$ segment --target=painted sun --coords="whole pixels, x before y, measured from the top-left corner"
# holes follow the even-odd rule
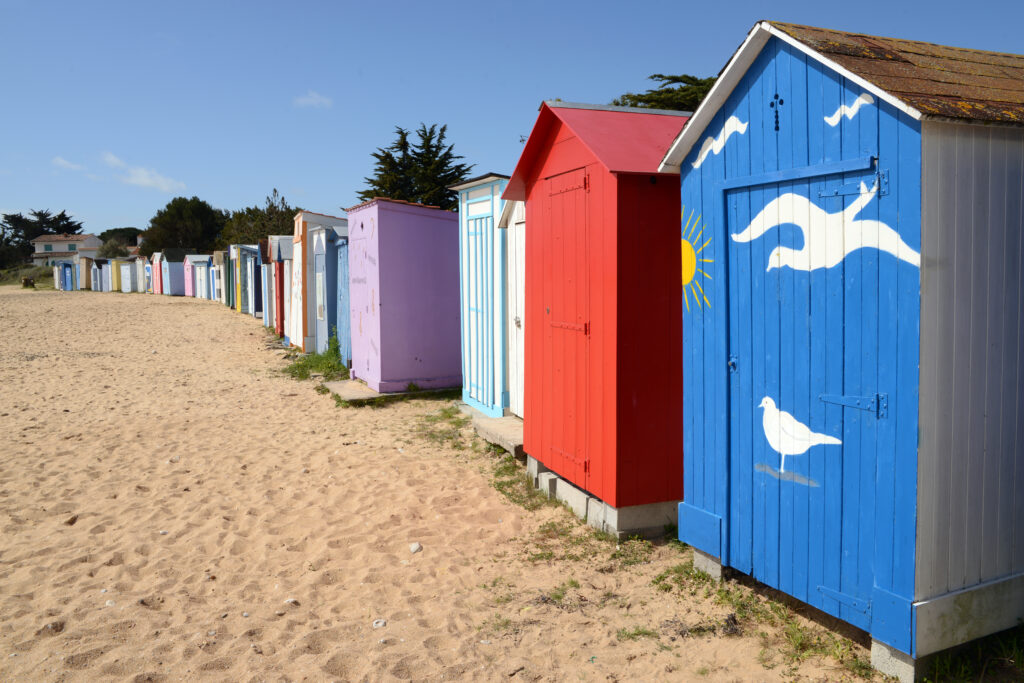
[[[686,221],[681,232],[682,285],[687,312],[690,310],[690,299],[691,295],[697,307],[711,306],[698,275],[709,280],[713,279],[703,269],[702,264],[713,263],[713,259],[702,258],[701,254],[711,241],[710,236],[701,244],[704,228],[700,223],[702,218],[699,214],[694,221],[692,209],[688,218],[683,210],[680,218]]]

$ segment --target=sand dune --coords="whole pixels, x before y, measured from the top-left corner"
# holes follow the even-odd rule
[[[690,597],[659,590],[652,579],[685,559],[676,548],[657,545],[639,565],[624,563],[612,544],[591,540],[561,507],[529,512],[510,503],[492,485],[493,459],[469,449],[455,450],[416,435],[423,417],[442,407],[435,401],[415,401],[378,408],[336,408],[331,398],[278,372],[284,363],[258,322],[211,302],[134,294],[34,292],[3,286],[0,296],[0,603],[0,679],[41,681],[144,680],[290,681],[349,680],[839,680],[850,675],[830,660],[786,665],[750,627],[739,636],[705,633],[683,637],[678,625],[718,623],[731,611],[700,590]],[[620,629],[649,628],[654,634],[630,639]]]

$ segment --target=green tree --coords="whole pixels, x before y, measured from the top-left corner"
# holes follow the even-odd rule
[[[286,199],[274,188],[272,195],[266,197],[264,206],[253,206],[231,213],[217,241],[218,248],[225,248],[231,244],[255,244],[271,235],[289,235],[293,233],[294,217],[300,209],[289,205]]]
[[[71,218],[64,210],[55,215],[48,210],[31,210],[28,217],[20,213],[4,214],[0,220],[0,267],[7,267],[29,260],[33,251],[32,240],[43,235],[52,234],[81,234],[82,223]]]
[[[115,238],[120,240],[123,245],[134,245],[136,241],[137,236],[143,232],[141,229],[134,227],[120,227],[106,230],[100,233],[98,237],[105,242]]]
[[[128,256],[129,252],[125,242],[119,237],[116,236],[105,241],[97,251],[98,258],[115,258]]]
[[[650,89],[643,93],[625,93],[612,101],[612,105],[694,112],[716,81],[716,77],[700,78],[688,74],[674,75],[653,74],[648,78],[661,83],[658,88]]]
[[[365,178],[368,187],[357,195],[364,201],[377,197],[385,197],[437,206],[445,210],[454,210],[458,207],[457,193],[447,190],[449,186],[461,182],[467,178],[473,166],[457,162],[464,157],[454,153],[454,146],[446,142],[447,126],[434,124],[430,126],[421,123],[416,132],[417,142],[409,143],[410,131],[396,126],[396,139],[391,145],[377,150],[372,156],[376,159],[373,176]]]
[[[143,244],[139,251],[146,256],[150,256],[155,252],[170,248],[194,249],[198,252],[209,251],[213,249],[227,219],[227,213],[216,208],[194,196],[192,198],[178,197],[173,199],[151,219],[148,229],[143,232]]]

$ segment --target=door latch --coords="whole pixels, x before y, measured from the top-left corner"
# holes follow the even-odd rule
[[[737,372],[737,357],[734,355],[730,355],[728,359],[727,366],[730,372]]]

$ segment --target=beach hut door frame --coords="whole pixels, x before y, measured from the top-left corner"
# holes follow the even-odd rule
[[[545,430],[551,435],[547,456],[550,468],[589,489],[593,474],[587,440],[588,381],[590,324],[589,319],[589,291],[587,254],[588,212],[588,181],[585,167],[547,177],[544,183],[545,209],[548,213],[554,262],[564,264],[556,282],[543,296],[548,341],[543,349],[544,376],[552,384],[544,395],[549,396],[552,404],[541,419],[557,419],[562,425]]]
[[[862,277],[878,271],[866,262],[878,259],[885,246],[871,248],[869,233],[883,235],[887,226],[879,222],[876,197],[883,185],[883,174],[875,172],[869,157],[858,170],[839,172],[827,165],[778,182],[746,178],[729,181],[721,188],[727,225],[714,239],[727,239],[727,278],[729,399],[729,519],[722,520],[723,544],[730,565],[790,594],[802,584],[844,619],[862,628],[870,628],[873,581],[869,524],[857,526],[857,520],[874,514],[874,483],[880,420],[885,420],[890,378],[860,370],[861,341],[878,337],[878,321],[861,306]],[[808,563],[823,563],[811,572],[823,585],[808,585]],[[912,261],[916,252],[909,253],[891,244],[897,259]]]

